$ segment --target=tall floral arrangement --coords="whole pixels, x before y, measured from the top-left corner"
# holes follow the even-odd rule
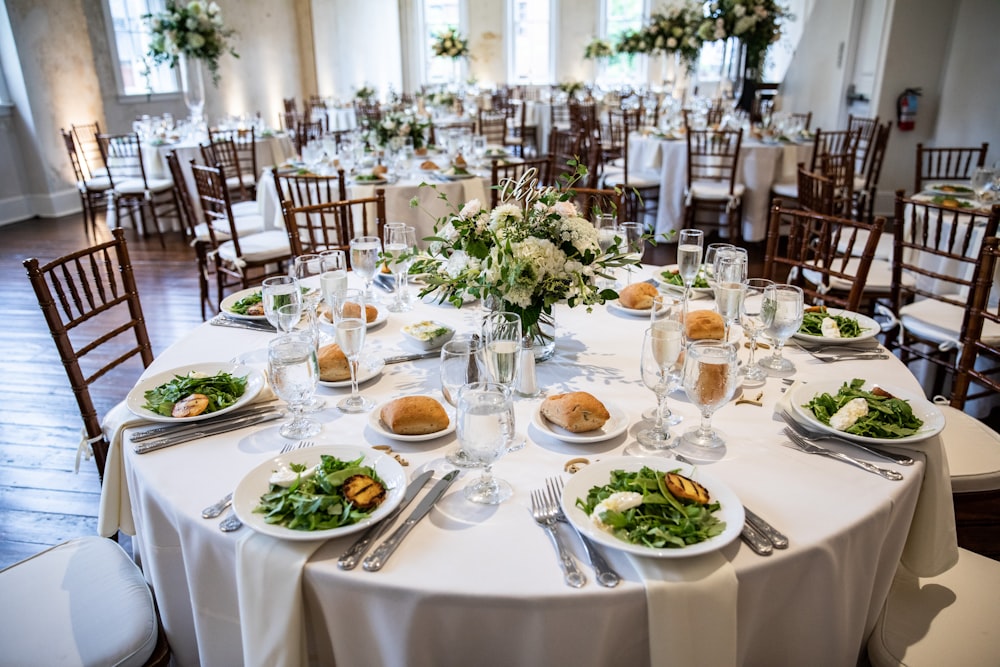
[[[746,46],[746,64],[748,68],[759,69],[763,64],[769,45],[780,39],[782,24],[794,18],[787,8],[774,0],[716,0],[709,8],[714,38],[719,39],[735,37]]]
[[[651,53],[678,53],[688,67],[692,66],[698,59],[704,40],[698,33],[705,19],[701,3],[689,2],[684,4],[662,9],[651,14],[650,21],[645,30]]]
[[[413,147],[418,150],[425,146],[426,133],[431,123],[413,114],[403,113],[386,113],[379,123],[375,124],[373,129],[378,144],[383,146],[388,145],[393,138],[411,138],[413,142]]]
[[[650,53],[650,46],[645,29],[629,30],[625,30],[619,37],[615,45],[615,50],[619,53],[629,55]]]
[[[183,4],[168,0],[165,12],[160,14],[148,14],[143,17],[148,23],[152,38],[147,55],[157,64],[169,63],[171,67],[176,67],[182,54],[187,57],[204,61],[212,75],[213,83],[217,85],[219,80],[218,66],[220,57],[226,53],[238,58],[238,54],[229,42],[236,32],[224,26],[219,6],[214,2],[207,3],[196,0]]]
[[[432,47],[434,55],[454,59],[465,57],[469,55],[468,39],[462,37],[454,27],[449,27],[448,29],[435,35]]]
[[[585,47],[584,58],[590,60],[612,57],[615,53],[614,49],[609,41],[599,38],[595,38]]]

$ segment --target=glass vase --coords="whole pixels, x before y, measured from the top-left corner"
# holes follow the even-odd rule
[[[192,123],[200,127],[204,120],[205,90],[202,62],[198,59],[188,57],[181,53],[179,63],[184,100],[189,112],[189,118]]]
[[[528,327],[526,333],[531,335],[533,355],[536,361],[544,361],[549,359],[555,354],[556,340],[556,326],[554,314],[541,312],[538,320],[535,324]]]

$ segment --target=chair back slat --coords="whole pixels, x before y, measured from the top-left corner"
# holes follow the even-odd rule
[[[106,173],[105,164],[98,137],[101,133],[100,124],[96,122],[89,124],[71,124],[71,130],[80,153],[81,165],[84,171],[85,178],[89,179]]]
[[[950,405],[964,411],[967,402],[1000,393],[1000,340],[996,337],[1000,327],[1000,298],[995,273],[1000,255],[1000,239],[994,236],[984,239],[975,272],[973,294],[970,300],[970,312],[967,327],[962,338],[962,348],[957,373],[952,390]],[[990,327],[990,335],[985,335],[986,327]]]
[[[282,202],[282,211],[292,256],[327,249],[339,249],[348,250],[351,238],[364,235],[378,235],[381,239],[386,221],[385,189],[377,188],[373,197],[359,198],[299,206],[287,199]]]
[[[697,130],[689,128],[687,132],[688,152],[688,186],[697,181],[705,180],[727,182],[729,186],[729,193],[733,192],[742,139],[742,130]]]
[[[975,168],[984,167],[989,145],[987,141],[980,146],[974,147],[926,147],[921,143],[917,143],[916,158],[916,172],[914,186],[914,193],[920,192],[928,181],[943,179],[958,180],[965,181],[970,179]]]
[[[834,203],[834,184],[832,180],[822,174],[807,170],[804,163],[798,163],[798,199],[800,207],[805,210],[819,213],[832,216]]]

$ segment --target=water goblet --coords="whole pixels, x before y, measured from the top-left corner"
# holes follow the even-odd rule
[[[638,262],[642,260],[643,251],[642,226],[639,222],[624,222],[619,225],[617,229],[619,237],[623,239],[629,259],[632,259]],[[634,269],[633,264],[626,267],[627,273],[627,283],[631,284],[632,273]]]
[[[386,226],[385,254],[389,259],[389,264],[395,278],[395,292],[394,299],[388,306],[389,312],[405,312],[413,308],[409,300],[407,280],[408,271],[416,252],[416,232],[414,227],[402,224],[397,226]]]
[[[320,431],[321,426],[307,418],[304,414],[303,408],[315,393],[319,372],[315,344],[310,336],[299,333],[285,333],[270,341],[268,345],[268,378],[277,396],[288,403],[292,418],[279,429],[279,434],[287,438],[302,439],[314,436]]]
[[[684,295],[685,300],[689,299],[689,294],[701,266],[704,234],[701,230],[691,229],[682,229],[679,234],[679,240],[677,252],[677,259],[678,271],[685,286]]]
[[[333,314],[335,340],[348,360],[351,377],[351,395],[338,402],[337,406],[342,412],[353,413],[368,412],[375,407],[374,401],[361,395],[358,388],[358,368],[368,326],[365,317],[365,303],[362,290],[348,289],[335,298],[335,306]]]
[[[977,202],[982,206],[988,206],[990,202],[994,199],[993,186],[994,177],[995,173],[993,169],[983,168],[976,168],[970,180],[970,184],[975,194]]]
[[[334,296],[347,289],[348,279],[346,256],[343,250],[335,249],[320,250],[322,272],[320,276],[320,287],[323,300],[332,312],[334,308]],[[331,323],[333,319],[331,314]]]
[[[375,302],[371,287],[378,265],[378,259],[382,248],[380,239],[376,236],[360,236],[350,240],[350,257],[352,269],[364,280],[365,286],[364,294],[368,302]]]
[[[512,489],[509,483],[492,475],[492,465],[506,452],[514,431],[514,416],[513,405],[509,388],[495,383],[480,382],[467,384],[459,391],[457,413],[457,435],[461,448],[467,458],[483,465],[481,476],[464,489],[466,499],[476,503],[492,505],[498,504],[511,497]]]
[[[485,362],[483,338],[478,334],[463,334],[455,337],[442,346],[439,370],[442,392],[448,403],[457,408],[459,392],[463,386],[485,380],[487,374]],[[482,467],[480,462],[468,458],[460,447],[446,454],[446,459],[456,467],[465,468]]]
[[[631,455],[665,454],[675,443],[665,424],[663,414],[670,411],[665,407],[667,394],[680,386],[683,361],[681,353],[684,347],[683,324],[683,307],[677,307],[678,316],[676,320],[662,320],[654,327],[648,329],[644,337],[640,362],[641,378],[646,387],[653,391],[657,399],[657,408],[653,425],[636,433],[638,442],[625,447],[625,453]]]
[[[770,280],[758,278],[751,278],[746,280],[744,284],[745,288],[743,298],[740,305],[740,323],[744,333],[749,338],[750,352],[749,359],[743,367],[744,384],[755,386],[764,383],[767,377],[766,371],[755,362],[755,355],[758,339],[764,329],[764,323],[761,317],[764,289],[775,284]]]
[[[671,331],[678,327],[676,323],[680,322],[679,328],[683,335],[684,330],[683,323],[685,314],[684,301],[668,294],[661,293],[654,297],[650,313],[650,328],[658,330],[666,330]],[[663,423],[669,425],[675,425],[683,421],[683,416],[672,412],[664,402],[642,412],[642,418],[648,420],[662,419]],[[678,387],[675,386],[670,392]]]
[[[266,318],[270,324],[280,331],[290,332],[301,318],[302,296],[298,280],[291,276],[276,276],[263,280],[262,285],[262,301]],[[289,306],[282,315],[278,313],[279,309],[283,306]]]
[[[706,276],[706,280],[711,286],[714,280],[714,268],[715,260],[719,251],[725,249],[730,249],[736,247],[728,243],[710,243],[705,248],[703,262],[703,270]]]
[[[725,440],[711,427],[711,418],[715,411],[731,399],[736,388],[738,372],[738,360],[736,344],[711,340],[700,340],[689,343],[685,352],[682,383],[689,400],[700,410],[701,418],[699,426],[682,434],[676,450],[696,462],[710,462],[719,460],[726,454]]]
[[[519,353],[522,335],[520,316],[516,313],[503,311],[495,311],[487,314],[483,323],[483,337],[485,344],[485,356],[489,379],[493,382],[503,385],[509,389],[517,376],[519,361]]]
[[[717,258],[715,272],[714,292],[717,310],[724,321],[726,329],[725,340],[729,340],[733,324],[739,319],[740,309],[745,293],[745,283],[747,268],[746,257],[737,253],[725,253]]]
[[[803,291],[798,287],[786,284],[773,284],[764,289],[761,310],[761,319],[764,325],[763,333],[774,342],[773,354],[760,360],[759,365],[771,376],[785,377],[794,373],[796,369],[792,362],[782,357],[782,350],[786,340],[794,334],[802,324],[804,301]]]

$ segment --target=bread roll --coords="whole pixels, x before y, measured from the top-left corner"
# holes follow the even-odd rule
[[[440,403],[434,398],[427,396],[407,396],[390,401],[383,406],[380,413],[381,420],[387,429],[398,435],[423,435],[438,432],[448,427],[450,422],[448,415]]]
[[[338,344],[335,343],[323,346],[319,349],[318,360],[321,381],[333,382],[342,381],[350,379],[350,368],[348,360]]]
[[[725,323],[721,315],[713,311],[707,310],[695,310],[688,313],[685,320],[687,341],[704,340],[725,340]]]
[[[646,282],[641,282],[629,285],[622,290],[619,295],[619,302],[623,307],[631,309],[651,309],[653,304],[653,300],[659,293],[656,287]]]
[[[550,396],[543,401],[540,408],[542,415],[551,422],[573,433],[587,432],[599,429],[610,419],[610,414],[604,405],[596,397],[586,392],[573,392]]]
[[[426,160],[420,164],[420,169],[425,170],[438,170],[439,166],[434,162],[430,160]]]
[[[346,302],[343,307],[343,316],[346,318],[360,318],[360,305],[353,302]],[[365,309],[366,313],[365,317],[367,324],[372,322],[378,317],[378,311],[376,307],[371,305],[366,304]]]

